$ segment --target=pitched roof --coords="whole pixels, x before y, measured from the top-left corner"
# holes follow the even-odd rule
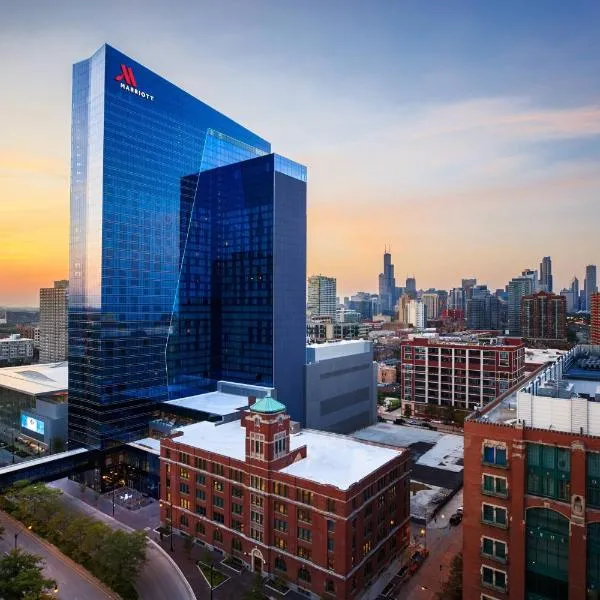
[[[268,395],[258,400],[250,407],[250,411],[253,412],[267,414],[272,414],[280,412],[284,412],[286,409],[285,405],[284,405],[273,398],[269,395]]]

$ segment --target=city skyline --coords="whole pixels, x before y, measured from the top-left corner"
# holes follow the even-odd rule
[[[337,278],[340,297],[362,289],[376,292],[383,246],[391,245],[398,283],[414,272],[418,287],[450,289],[472,274],[495,290],[526,268],[536,268],[543,256],[551,256],[556,291],[576,275],[582,282],[586,265],[600,263],[594,236],[600,148],[600,83],[593,75],[600,67],[593,27],[600,8],[581,1],[579,11],[561,4],[546,12],[543,2],[457,9],[437,3],[433,17],[414,7],[383,2],[378,11],[360,10],[361,5],[308,3],[295,7],[266,2],[251,8],[239,2],[228,3],[235,14],[208,4],[179,11],[134,2],[124,6],[108,2],[101,16],[87,6],[25,2],[5,9],[0,30],[0,50],[12,59],[3,70],[4,80],[13,82],[2,97],[0,156],[0,305],[36,306],[39,290],[68,275],[70,64],[83,58],[106,40],[171,78],[182,88],[264,134],[285,154],[294,156],[309,167],[311,191],[308,207],[308,274],[321,272]],[[212,23],[201,39],[186,25],[193,20]],[[66,15],[73,34],[62,37]],[[145,35],[131,37],[131,22]]]

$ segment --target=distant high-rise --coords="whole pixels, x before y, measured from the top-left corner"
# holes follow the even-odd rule
[[[596,265],[587,265],[586,268],[586,274],[584,283],[585,301],[585,310],[590,312],[591,308],[591,295],[598,291],[597,284],[597,276]]]
[[[336,294],[336,278],[319,275],[313,275],[308,278],[307,307],[307,313],[311,316],[327,316],[335,320],[337,307]]]
[[[490,293],[486,285],[477,285],[472,288],[472,297],[466,302],[466,310],[467,328],[477,330],[496,330],[501,329],[501,303],[500,299]]]
[[[428,319],[438,319],[440,312],[440,308],[439,297],[437,293],[433,292],[427,292],[423,293],[421,299],[427,310],[426,314]]]
[[[553,289],[552,265],[551,261],[551,257],[548,256],[543,258],[540,264],[540,279],[539,283],[540,287],[540,290],[552,293]]]
[[[396,298],[395,295],[396,287],[394,273],[394,266],[391,261],[391,254],[386,250],[384,253],[384,270],[379,276],[379,298],[381,305],[381,313],[385,315],[393,315]]]
[[[477,284],[477,278],[463,278],[461,282],[461,288],[463,289],[465,296],[465,303],[472,297],[472,293],[473,289]]]
[[[591,295],[591,315],[590,338],[590,342],[593,344],[600,344],[600,292],[596,292]]]
[[[565,340],[567,335],[566,323],[567,299],[561,295],[556,295],[543,291],[534,294],[523,296],[521,300],[521,335],[527,339],[548,340]]]
[[[408,294],[411,298],[416,299],[417,295],[416,283],[416,279],[413,275],[413,277],[408,277],[406,278],[405,287],[405,293]]]
[[[452,310],[456,310],[465,311],[465,291],[461,288],[453,288],[448,295],[448,301],[447,305],[448,309]]]
[[[510,335],[517,336],[521,336],[521,298],[528,295],[535,293],[537,286],[537,274],[535,271],[525,270],[521,276],[513,278],[508,285],[508,327]]]
[[[579,299],[580,295],[579,282],[578,278],[574,276],[571,281],[570,286],[570,290],[572,294],[573,300],[573,313],[580,309],[580,304]]]
[[[421,301],[412,299],[408,302],[407,311],[407,323],[417,329],[424,329],[428,318],[426,305]]]
[[[54,287],[40,289],[40,316],[39,335],[40,363],[58,362],[67,360],[68,350],[68,308],[69,286],[68,280],[54,281]]]

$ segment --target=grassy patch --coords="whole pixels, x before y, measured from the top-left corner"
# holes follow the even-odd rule
[[[212,587],[213,589],[220,585],[229,579],[229,577],[225,575],[214,567],[213,566],[212,573]],[[210,586],[211,584],[211,570],[210,566],[203,563],[199,561],[197,564],[198,568],[200,569],[207,581]]]

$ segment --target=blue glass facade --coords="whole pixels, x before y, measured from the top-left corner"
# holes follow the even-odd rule
[[[249,212],[243,225],[244,198],[238,196],[227,209],[215,187],[215,182],[238,176],[222,168],[235,163],[250,164],[259,161],[271,165],[271,175],[261,181],[264,205],[270,192],[271,213],[287,210],[286,202],[274,199],[295,196],[304,217],[294,219],[295,231],[287,231],[305,251],[305,168],[270,154],[269,143],[107,45],[93,56],[73,67],[73,99],[71,206],[71,285],[69,315],[69,436],[72,444],[103,448],[144,435],[155,402],[210,388],[222,374],[234,380],[270,381],[273,376],[273,348],[278,336],[271,337],[271,365],[267,365],[268,335],[262,345],[253,341],[266,330],[261,316],[252,326],[231,324],[238,318],[233,310],[216,319],[215,304],[238,306],[239,295],[251,291],[221,282],[231,256],[215,247],[222,240],[234,242],[238,254],[271,245],[276,252],[277,219],[258,228]],[[255,257],[236,264],[234,273],[240,280],[259,267]],[[246,336],[253,340],[244,349],[248,357],[242,366],[234,357]],[[304,300],[305,257],[293,275],[302,281],[302,304]],[[275,278],[268,293],[275,299],[280,295]],[[279,323],[274,299],[270,305],[272,323]],[[280,177],[286,178],[278,195],[274,182]],[[302,359],[296,369],[301,383]],[[238,174],[249,170],[238,166]],[[304,333],[300,347],[303,354]]]

